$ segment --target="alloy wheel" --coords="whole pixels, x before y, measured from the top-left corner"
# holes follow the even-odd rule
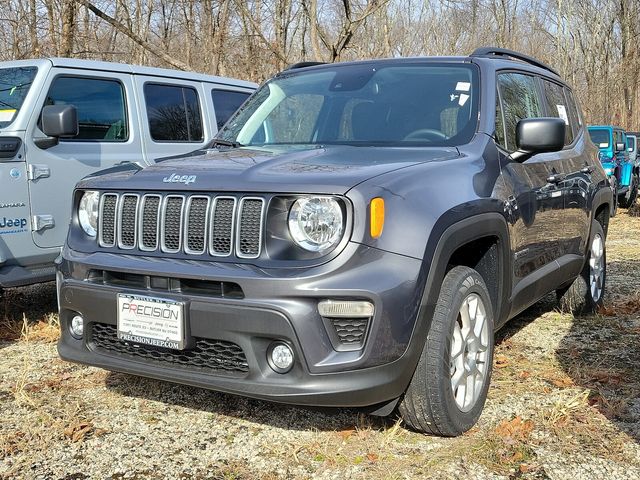
[[[463,300],[454,328],[450,350],[450,374],[452,390],[457,407],[463,412],[468,412],[473,408],[480,396],[487,378],[489,346],[489,330],[485,305],[479,295],[472,293]]]
[[[590,266],[589,283],[592,300],[595,302],[599,301],[602,294],[604,279],[604,241],[601,235],[598,232],[594,237],[591,244],[589,263]]]

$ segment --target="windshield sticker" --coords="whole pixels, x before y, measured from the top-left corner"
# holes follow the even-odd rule
[[[558,113],[559,118],[563,119],[565,123],[568,127],[569,121],[565,106],[563,105],[556,105]]]
[[[461,94],[459,100],[459,106],[464,106],[467,101],[470,97],[469,95],[465,94]]]
[[[470,89],[471,84],[468,82],[457,82],[456,88],[455,90],[457,91],[468,92]]]
[[[609,144],[607,143],[600,143],[599,146],[601,148],[608,148]]]
[[[26,218],[14,218],[0,217],[0,235],[6,234],[10,234],[21,233],[26,232],[26,226],[28,222]]]
[[[4,109],[0,110],[0,122],[11,122],[17,110],[15,109]]]

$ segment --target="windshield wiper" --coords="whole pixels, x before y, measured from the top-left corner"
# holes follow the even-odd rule
[[[208,148],[212,148],[217,146],[221,146],[233,148],[238,148],[244,146],[244,145],[240,143],[235,141],[231,141],[222,139],[214,138],[210,144],[209,144]]]

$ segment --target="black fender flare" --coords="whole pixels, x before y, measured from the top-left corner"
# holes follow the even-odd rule
[[[487,237],[498,237],[498,257],[500,261],[500,270],[497,274],[498,285],[497,306],[494,313],[496,329],[504,323],[510,311],[509,304],[512,280],[511,269],[511,249],[509,232],[506,220],[503,214],[494,211],[482,213],[456,221],[443,228],[437,229],[439,221],[435,225],[427,245],[423,262],[423,272],[426,277],[416,320],[407,352],[411,356],[410,364],[415,369],[428,333],[443,280],[448,270],[449,262],[456,250],[472,241]],[[437,235],[438,231],[442,231],[441,235]]]

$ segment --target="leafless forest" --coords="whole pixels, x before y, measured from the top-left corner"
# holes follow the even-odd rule
[[[640,129],[639,107],[640,101],[640,1],[633,0],[306,0],[0,0],[0,59],[6,60],[48,56],[62,56],[170,67],[261,81],[289,64],[304,60],[334,61],[378,57],[467,54],[478,46],[493,45],[516,49],[539,57],[560,71],[577,92],[589,123],[615,123],[632,130]]]

